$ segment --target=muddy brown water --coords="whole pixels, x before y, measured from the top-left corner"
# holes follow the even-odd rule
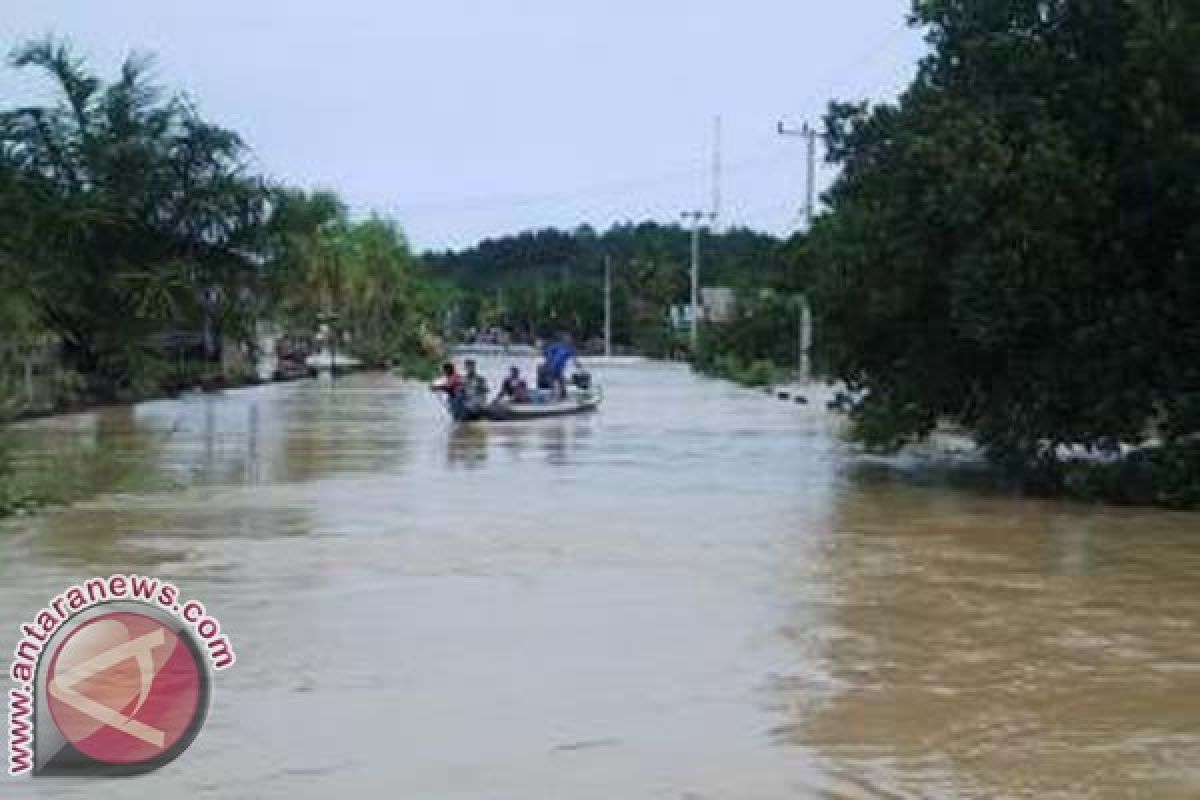
[[[1200,516],[1076,505],[949,486],[923,477],[919,462],[868,466],[837,438],[838,420],[815,403],[802,407],[693,375],[677,365],[599,366],[607,397],[602,412],[591,417],[454,428],[421,386],[378,374],[202,395],[39,421],[15,431],[21,460],[57,468],[83,499],[71,506],[0,526],[0,633],[6,653],[20,624],[65,585],[99,573],[138,572],[172,579],[220,619],[240,656],[236,667],[217,676],[210,720],[190,750],[171,766],[145,777],[101,783],[41,779],[0,783],[3,797],[520,798],[1200,798]]]

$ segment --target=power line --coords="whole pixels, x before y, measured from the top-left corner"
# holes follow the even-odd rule
[[[486,210],[496,206],[506,208],[536,205],[581,197],[627,196],[631,189],[680,184],[693,181],[704,176],[708,169],[694,164],[692,167],[649,175],[574,187],[568,189],[537,193],[495,194],[413,204],[399,204],[393,207],[394,212],[406,217],[435,215],[443,213],[457,213],[474,210]],[[785,154],[771,153],[740,160],[731,164],[722,164],[721,174],[738,173],[774,166],[786,159]]]
[[[860,68],[872,62],[880,56],[893,50],[893,46],[913,30],[907,26],[891,31],[839,67],[828,71],[823,76],[809,84],[824,86],[824,91],[810,91],[794,108],[811,111],[814,103],[820,98],[831,98],[845,88],[848,82],[847,78],[861,73]]]
[[[784,153],[759,153],[775,135],[752,140],[745,149],[756,154],[729,162],[722,162],[721,117],[714,119],[713,155],[711,168],[694,163],[649,174],[631,176],[615,180],[579,185],[566,189],[541,192],[488,194],[408,204],[400,203],[384,207],[350,204],[356,214],[387,212],[397,216],[400,220],[426,218],[465,213],[486,213],[494,210],[529,207],[579,198],[621,197],[627,203],[627,195],[635,190],[699,180],[707,170],[711,170],[713,225],[724,213],[721,181],[727,175],[778,165],[789,157]],[[838,69],[831,71],[817,83],[825,83],[839,75],[843,77],[887,52],[909,29],[892,31]],[[815,167],[808,170],[804,216],[809,222],[815,212],[814,187]],[[812,92],[800,107],[807,108],[820,94]]]

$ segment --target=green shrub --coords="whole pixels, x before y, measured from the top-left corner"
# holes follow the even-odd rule
[[[426,381],[434,379],[439,372],[440,364],[439,359],[422,353],[408,352],[402,354],[397,360],[395,368],[404,378]]]
[[[1089,500],[1100,500],[1129,505],[1157,505],[1178,509],[1200,509],[1200,443],[1192,442],[1139,449],[1112,463],[1073,461],[1064,466],[1062,487],[1070,495]]]

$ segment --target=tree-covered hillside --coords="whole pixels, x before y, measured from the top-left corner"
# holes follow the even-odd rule
[[[605,258],[611,259],[614,289],[614,338],[617,344],[653,354],[668,354],[678,346],[668,324],[668,307],[688,301],[691,231],[680,226],[648,222],[615,226],[601,233],[585,226],[570,232],[550,229],[487,240],[463,251],[426,254],[425,259],[435,274],[449,276],[463,291],[459,324],[465,327],[502,326],[525,338],[564,329],[587,341],[603,334],[603,281]],[[702,234],[701,285],[753,288],[776,286],[788,280],[777,238],[743,228]]]

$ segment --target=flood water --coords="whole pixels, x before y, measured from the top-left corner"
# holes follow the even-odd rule
[[[85,498],[73,506],[0,526],[0,646],[8,653],[21,623],[70,582],[118,571],[171,578],[219,619],[238,652],[238,665],[216,676],[210,720],[190,750],[168,768],[140,778],[99,783],[43,779],[3,784],[3,797],[423,798],[1194,798],[1200,796],[1200,516],[1076,505],[948,486],[916,467],[899,471],[867,466],[837,436],[839,421],[816,403],[803,407],[693,375],[684,367],[649,363],[597,368],[607,400],[591,417],[454,428],[424,388],[380,373],[195,396],[30,423],[17,432],[24,459],[54,466]]]

